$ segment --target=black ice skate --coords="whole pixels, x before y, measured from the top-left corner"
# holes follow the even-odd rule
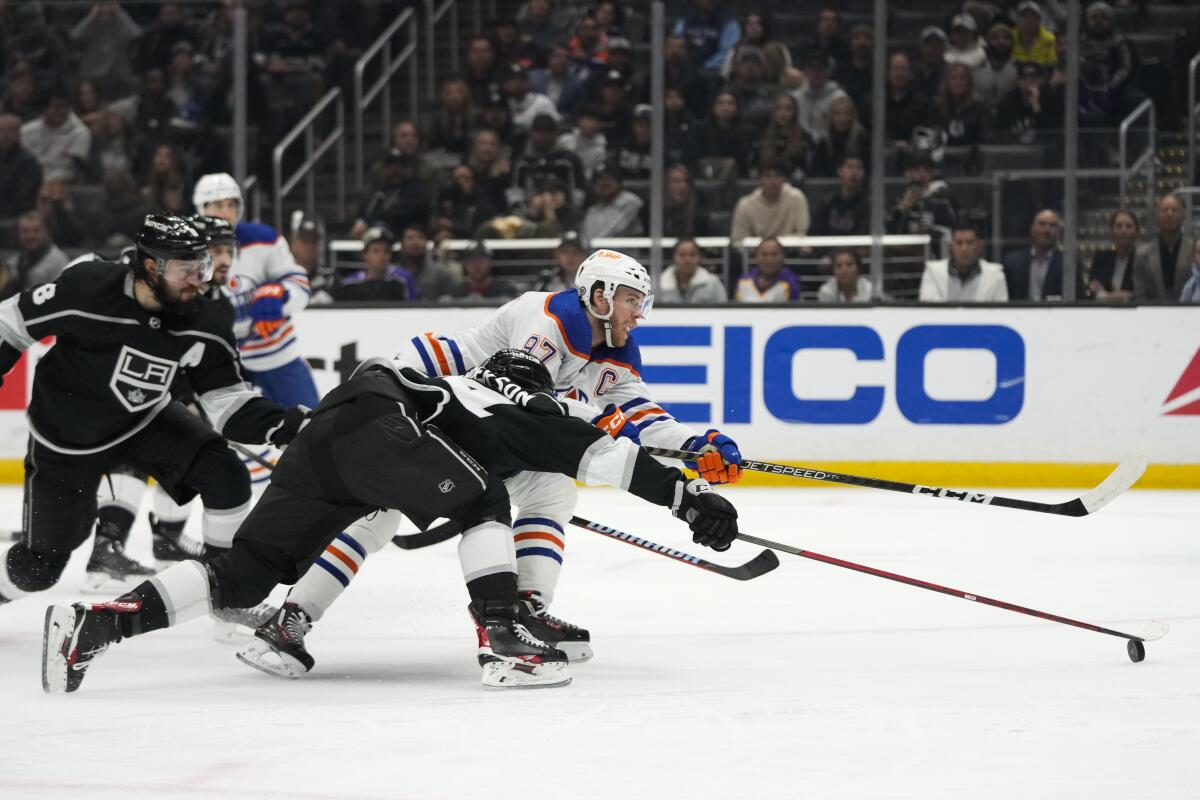
[[[483,685],[488,688],[546,688],[564,686],[570,683],[572,678],[567,669],[567,656],[562,651],[535,638],[517,619],[517,609],[502,603],[487,602],[482,604],[477,601],[469,604],[469,611],[476,627],[478,642],[478,660],[483,669]]]
[[[108,593],[125,590],[155,574],[155,570],[140,563],[127,555],[118,533],[110,523],[100,525],[97,530],[92,552],[86,567],[85,591]]]
[[[138,611],[141,602],[117,600],[102,604],[78,603],[71,605],[57,605],[48,607],[45,615],[42,668],[43,690],[48,693],[74,692],[78,689],[91,664],[113,644],[121,641],[122,636],[118,620],[121,613]]]
[[[261,603],[250,608],[243,609],[227,608],[210,610],[210,615],[214,621],[213,637],[216,641],[227,644],[246,644],[252,637],[256,629],[269,621],[279,613],[279,609],[267,603]]]
[[[533,636],[563,651],[572,663],[581,663],[592,658],[593,652],[590,646],[590,634],[587,630],[550,614],[538,591],[520,592],[520,602],[518,608],[519,620]]]
[[[155,514],[150,513],[149,519],[153,537],[152,541],[153,555],[161,569],[181,561],[200,558],[203,553],[203,546],[186,535],[183,530],[186,521],[160,521]]]
[[[269,674],[286,678],[298,678],[312,669],[315,661],[305,648],[304,637],[312,626],[310,617],[295,603],[285,602],[279,613],[256,629],[253,640],[238,651],[237,658],[244,663]]]

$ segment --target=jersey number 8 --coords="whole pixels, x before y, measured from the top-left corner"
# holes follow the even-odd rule
[[[41,305],[53,298],[57,290],[57,285],[53,283],[49,283],[38,286],[34,288],[31,294],[32,301],[36,305]]]

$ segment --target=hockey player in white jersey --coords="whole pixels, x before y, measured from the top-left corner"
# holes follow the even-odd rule
[[[236,227],[237,247],[227,285],[234,308],[234,328],[242,364],[250,380],[267,397],[286,406],[301,405],[314,408],[320,401],[309,366],[299,354],[293,317],[307,306],[311,291],[307,272],[296,263],[286,240],[272,227],[263,223],[242,221],[244,206],[240,188],[232,176],[225,173],[203,175],[196,183],[192,198],[198,213],[225,219]]]
[[[642,378],[640,351],[630,335],[652,306],[651,280],[645,268],[632,257],[610,250],[598,250],[584,261],[576,276],[576,288],[555,293],[529,292],[501,307],[478,326],[453,335],[422,334],[405,343],[393,359],[398,365],[420,369],[432,377],[463,375],[501,349],[518,348],[535,355],[548,369],[560,396],[568,399],[571,412],[605,429],[614,438],[621,436],[667,448],[705,451],[701,462],[690,466],[711,483],[734,483],[740,479],[740,452],[732,439],[713,429],[701,433],[680,423],[652,399]],[[565,527],[576,504],[576,484],[560,475],[526,472],[505,481],[516,512],[513,525],[517,557],[522,622],[539,637],[566,652],[573,662],[586,660],[592,656],[589,632],[548,614],[564,560]],[[315,622],[354,578],[367,556],[385,545],[398,528],[399,512],[389,511],[358,521],[331,543],[288,596]],[[268,652],[269,632],[260,629],[261,636],[241,650],[238,657],[270,673],[279,654]]]

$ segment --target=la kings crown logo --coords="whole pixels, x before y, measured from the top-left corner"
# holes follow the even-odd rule
[[[126,345],[122,347],[110,384],[110,388],[124,407],[131,412],[140,412],[152,407],[162,401],[168,394],[178,365],[173,361],[149,355]]]

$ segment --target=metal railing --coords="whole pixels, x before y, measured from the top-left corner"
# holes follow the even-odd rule
[[[364,130],[364,113],[366,106],[382,93],[382,146],[387,149],[391,141],[391,102],[390,83],[393,75],[411,58],[409,69],[409,117],[415,122],[419,113],[418,90],[418,59],[416,55],[418,36],[415,9],[409,8],[399,15],[365,51],[354,65],[354,99],[356,188],[361,193],[364,188],[365,165]],[[364,90],[364,75],[368,64],[379,52],[383,53],[379,78],[368,88]],[[392,53],[393,39],[398,30],[407,24],[408,30],[406,34],[407,43],[393,59]]]
[[[1187,122],[1187,174],[1184,182],[1190,185],[1196,179],[1197,151],[1196,141],[1197,131],[1197,114],[1200,109],[1197,104],[1197,76],[1200,69],[1200,52],[1190,60],[1188,67]],[[1188,214],[1191,218],[1192,200],[1188,194]]]
[[[1120,176],[1119,181],[1119,190],[1122,207],[1126,207],[1126,192],[1129,178],[1148,166],[1149,174],[1147,182],[1148,210],[1153,211],[1155,150],[1156,136],[1156,111],[1153,102],[1147,99],[1122,120],[1119,129],[1118,139]],[[1148,116],[1148,138],[1146,150],[1137,159],[1133,165],[1127,167],[1128,151],[1128,134],[1134,122],[1142,116]]]
[[[337,145],[337,186],[339,215],[344,218],[346,205],[345,178],[345,136],[344,105],[341,90],[334,88],[329,91],[293,128],[274,148],[272,156],[273,174],[273,211],[275,228],[282,229],[284,198],[303,177],[306,184],[306,210],[310,213],[315,213],[316,199],[314,169],[317,161],[333,146]],[[289,145],[303,135],[305,142],[306,159],[285,182],[282,175],[284,154]],[[316,141],[315,124],[325,110],[332,105],[335,110],[337,120],[334,128],[318,145]]]
[[[261,220],[262,207],[261,198],[262,192],[256,175],[249,175],[241,185],[243,200],[243,209],[247,214],[249,219],[257,221]]]
[[[434,0],[424,0],[426,33],[425,41],[426,57],[426,83],[427,99],[432,102],[435,98],[436,92],[435,60],[436,52],[436,26],[448,12],[450,17],[448,43],[451,71],[456,72],[459,67],[459,35],[458,4],[457,0],[444,0],[439,7]]]

